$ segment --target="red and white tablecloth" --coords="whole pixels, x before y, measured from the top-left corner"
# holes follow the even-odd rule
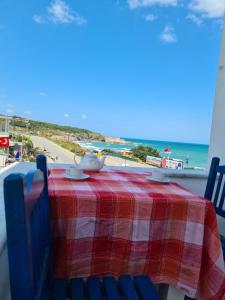
[[[89,179],[85,181],[75,181],[64,178],[65,169],[53,169],[49,178],[49,187],[51,206],[53,238],[53,248],[55,264],[55,276],[68,278],[82,276],[111,274],[117,276],[121,274],[148,274],[154,283],[169,283],[190,297],[203,299],[222,300],[225,296],[225,272],[215,212],[212,203],[191,193],[175,183],[163,184],[155,183],[147,179],[149,173],[129,173],[125,171],[104,171],[97,173],[92,173]]]

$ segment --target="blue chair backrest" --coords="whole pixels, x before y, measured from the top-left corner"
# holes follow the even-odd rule
[[[22,300],[47,299],[49,287],[51,283],[51,257],[50,234],[50,224],[48,194],[48,174],[46,160],[45,156],[41,155],[37,157],[37,170],[30,172],[26,175],[20,174],[12,174],[5,178],[4,183],[4,195],[6,220],[7,242],[9,264],[11,295],[13,300]]]
[[[224,204],[225,196],[225,181],[224,183],[225,166],[219,165],[220,161],[220,159],[216,157],[215,156],[212,160],[208,178],[204,197],[209,200],[213,202],[215,207],[216,213],[222,217],[225,217],[225,209],[223,208]]]

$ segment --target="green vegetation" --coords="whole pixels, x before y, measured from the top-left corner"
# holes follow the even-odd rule
[[[35,161],[35,156],[39,153],[39,149],[38,148],[34,148],[33,144],[31,140],[28,136],[20,135],[16,135],[13,140],[15,144],[15,145],[9,149],[10,153],[13,154],[13,151],[16,150],[21,151],[21,149],[22,149],[23,155],[23,160]],[[22,143],[22,148],[19,144],[20,143]]]
[[[85,154],[85,150],[79,145],[73,142],[68,142],[55,139],[49,139],[53,142],[57,144],[63,148],[69,150],[69,151],[78,155],[83,156]]]
[[[21,130],[27,133],[31,132],[34,134],[39,134],[43,136],[52,136],[56,135],[61,136],[68,136],[68,140],[70,136],[77,138],[77,140],[87,140],[85,139],[92,140],[105,141],[105,140],[104,136],[98,133],[89,130],[68,126],[64,126],[51,123],[29,120],[22,119],[18,117],[14,116],[14,118],[11,122],[11,127],[12,127],[16,130]]]
[[[159,151],[151,147],[139,145],[138,147],[131,149],[131,152],[126,154],[121,154],[120,152],[114,151],[110,149],[105,149],[101,152],[103,152],[106,154],[118,157],[129,160],[137,161],[146,162],[146,158],[148,155],[151,156],[160,157],[160,155]]]
[[[136,147],[131,150],[132,155],[135,157],[139,158],[141,161],[146,162],[146,157],[149,156],[160,157],[160,154],[158,150],[151,147],[145,146],[139,145],[141,146]]]

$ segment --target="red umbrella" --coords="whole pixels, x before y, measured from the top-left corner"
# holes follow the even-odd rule
[[[171,149],[169,148],[165,148],[164,151],[165,153],[170,154],[171,153]]]

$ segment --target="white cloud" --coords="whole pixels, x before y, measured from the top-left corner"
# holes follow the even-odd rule
[[[203,14],[204,17],[213,18],[221,17],[224,15],[225,9],[225,1],[223,0],[192,0],[191,5],[190,3],[189,8],[193,10],[202,14]]]
[[[48,8],[48,19],[54,23],[75,23],[79,25],[82,25],[86,23],[86,20],[76,12],[72,11],[68,4],[64,1],[62,0],[54,0],[50,5]]]
[[[71,116],[67,113],[65,113],[64,116],[65,118],[69,118]]]
[[[63,0],[53,0],[47,8],[47,14],[43,16],[41,15],[34,15],[33,18],[34,22],[38,24],[42,24],[51,22],[55,24],[74,23],[78,25],[83,25],[87,23],[86,19],[81,16],[76,12],[72,10],[68,4]]]
[[[82,116],[83,119],[86,119],[87,116],[84,114]]]
[[[145,20],[148,22],[154,22],[158,17],[157,16],[152,14],[149,14],[145,16]]]
[[[24,111],[23,113],[27,115],[31,115],[33,113],[30,111]]]
[[[14,110],[13,110],[9,108],[7,110],[6,108],[6,113],[12,114],[13,112],[14,114]]]
[[[160,39],[165,42],[168,43],[173,43],[177,42],[177,38],[175,32],[174,33],[174,28],[171,26],[165,26],[164,30],[163,31],[160,35]]]
[[[42,97],[46,97],[47,95],[47,93],[45,92],[41,92],[38,94]]]
[[[34,22],[36,22],[38,24],[44,24],[46,22],[43,16],[39,15],[34,15],[33,18]]]
[[[135,9],[139,7],[148,7],[156,5],[163,6],[176,6],[177,4],[177,0],[128,0],[128,4],[130,8],[131,9]]]
[[[9,103],[6,105],[8,108],[14,108],[14,105]]]
[[[186,19],[190,20],[198,26],[201,26],[203,23],[202,19],[193,14],[188,14],[186,17]]]

